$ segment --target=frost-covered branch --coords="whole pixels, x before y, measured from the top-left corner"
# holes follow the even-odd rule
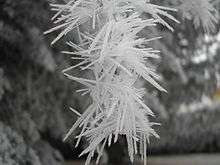
[[[135,154],[140,154],[146,165],[146,144],[151,136],[159,137],[152,127],[154,125],[159,125],[149,121],[148,116],[155,116],[150,109],[144,102],[143,97],[146,91],[142,88],[136,88],[135,85],[138,79],[142,78],[162,92],[167,92],[157,81],[161,78],[156,72],[156,67],[151,64],[151,59],[159,58],[158,51],[150,48],[148,43],[161,37],[151,38],[144,38],[137,35],[145,28],[154,27],[158,24],[162,25],[173,31],[172,27],[166,20],[178,22],[170,13],[176,11],[176,9],[154,4],[147,0],[71,0],[66,4],[51,4],[52,10],[56,12],[52,19],[56,26],[44,33],[46,34],[59,30],[63,31],[53,40],[51,44],[57,42],[60,38],[76,29],[78,33],[81,43],[77,45],[71,42],[66,42],[75,51],[64,51],[63,53],[72,55],[72,58],[80,61],[79,63],[64,70],[64,74],[70,79],[78,82],[84,85],[84,88],[77,91],[84,95],[89,93],[93,101],[83,114],[79,114],[75,109],[70,109],[80,117],[66,135],[65,140],[71,135],[76,128],[80,128],[81,132],[77,137],[77,147],[82,137],[85,137],[89,143],[88,147],[80,155],[88,154],[86,165],[88,165],[96,152],[98,153],[97,164],[102,154],[105,146],[117,141],[119,135],[125,135],[127,141],[130,160],[133,162]],[[93,78],[87,79],[69,74],[69,71],[77,67],[83,70],[92,70]],[[210,13],[206,13],[210,19],[203,23],[203,26],[206,30],[213,27],[212,23],[215,19]],[[95,32],[93,33],[80,30],[79,26],[85,23],[90,24]],[[189,7],[193,4],[184,3],[181,8]],[[198,25],[198,20],[201,16],[196,14],[199,18],[195,18],[195,24]],[[148,14],[146,18],[140,17],[144,13]],[[212,9],[209,5],[208,12]]]

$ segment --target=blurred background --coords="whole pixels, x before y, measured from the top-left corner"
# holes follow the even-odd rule
[[[61,70],[77,62],[71,61],[68,55],[62,55],[61,51],[69,49],[64,42],[68,39],[77,42],[76,32],[65,37],[51,48],[50,43],[56,36],[58,32],[46,36],[42,33],[53,26],[50,19],[53,14],[50,10],[49,3],[56,2],[63,3],[63,0],[0,0],[0,165],[73,165],[82,164],[84,157],[78,159],[78,154],[83,150],[86,140],[75,150],[74,145],[74,138],[64,143],[62,139],[77,117],[69,111],[69,105],[82,112],[90,102],[88,96],[82,97],[74,91],[79,88],[79,84],[71,82],[62,75]],[[157,61],[158,71],[163,76],[162,85],[168,90],[168,94],[158,92],[148,84],[141,83],[146,86],[147,92],[145,99],[146,104],[150,106],[157,116],[151,120],[160,122],[161,126],[155,128],[160,136],[160,139],[152,139],[148,147],[148,165],[220,165],[220,159],[220,117],[220,24],[217,25],[216,31],[210,34],[204,34],[201,29],[195,29],[190,20],[183,20],[176,14],[182,24],[173,24],[175,32],[173,33],[162,27],[143,31],[143,35],[162,36],[161,40],[152,42],[152,47],[161,50],[161,59]],[[121,138],[118,143],[106,149],[101,164],[116,165],[129,164],[125,140]],[[75,74],[87,74],[76,69]],[[220,12],[220,6],[217,2],[215,8]]]

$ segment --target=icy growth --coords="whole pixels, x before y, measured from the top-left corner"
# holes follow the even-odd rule
[[[195,0],[191,1],[185,0],[181,0],[182,3],[179,8],[182,10],[183,14],[184,17],[188,19],[192,19],[196,27],[202,26],[205,32],[209,32],[214,30],[215,29],[215,25],[217,22],[217,17],[218,17],[216,9],[214,8],[211,2],[211,0]]]
[[[130,159],[133,163],[135,154],[140,154],[146,165],[146,149],[151,135],[160,138],[151,126],[159,124],[148,121],[148,116],[155,116],[149,107],[144,103],[143,98],[145,91],[143,88],[136,88],[135,84],[139,78],[142,78],[162,92],[167,92],[157,81],[161,78],[156,72],[155,68],[150,61],[159,57],[158,55],[159,51],[155,50],[148,46],[148,43],[160,37],[146,39],[138,36],[138,33],[145,28],[153,27],[160,24],[173,31],[172,26],[165,21],[168,20],[179,22],[169,13],[175,11],[175,9],[154,4],[149,0],[71,0],[66,4],[51,4],[52,8],[56,13],[52,19],[56,26],[44,33],[46,34],[61,29],[61,33],[53,40],[51,44],[55,43],[62,37],[73,30],[77,30],[80,43],[76,44],[70,41],[66,43],[75,51],[65,51],[62,53],[73,55],[72,59],[81,61],[79,63],[64,70],[64,74],[70,79],[79,82],[86,87],[77,91],[84,95],[89,94],[92,99],[92,104],[87,108],[83,114],[78,113],[74,108],[70,108],[79,118],[69,131],[64,139],[65,140],[72,134],[75,129],[80,128],[81,132],[77,137],[76,147],[82,138],[86,138],[89,143],[88,147],[80,154],[88,154],[86,165],[88,165],[96,152],[98,153],[97,162],[98,163],[106,144],[110,145],[118,140],[119,135],[123,135],[126,137]],[[88,79],[71,75],[70,71],[78,66],[82,70],[90,70],[93,74],[93,79]],[[80,30],[79,26],[85,23],[92,26],[89,32]],[[202,25],[206,28],[212,27],[212,25],[207,25],[209,21]],[[185,4],[188,8],[193,4]],[[144,12],[146,17],[140,17]],[[196,25],[198,24],[197,18],[195,21]],[[211,6],[207,6],[209,11]]]

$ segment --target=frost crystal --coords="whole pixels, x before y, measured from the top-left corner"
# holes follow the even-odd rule
[[[72,59],[81,61],[79,63],[64,70],[64,74],[70,79],[78,82],[84,85],[84,88],[76,91],[83,95],[88,94],[92,97],[92,104],[81,114],[72,108],[70,109],[79,117],[64,139],[65,140],[72,134],[75,129],[80,128],[81,131],[77,138],[76,148],[78,146],[81,139],[86,138],[89,143],[88,147],[80,154],[88,154],[86,165],[88,165],[95,153],[98,153],[97,164],[102,155],[105,145],[110,145],[118,140],[118,137],[122,135],[126,137],[128,148],[128,154],[133,163],[135,154],[140,154],[146,165],[146,149],[151,135],[160,138],[151,126],[158,124],[149,121],[148,116],[155,116],[149,107],[144,103],[143,98],[145,91],[143,88],[136,88],[135,84],[139,78],[142,78],[159,90],[165,92],[166,90],[157,82],[160,78],[150,60],[158,57],[159,51],[153,49],[148,46],[148,43],[160,37],[147,39],[139,36],[138,33],[144,29],[160,24],[173,31],[173,28],[167,22],[167,20],[178,22],[169,12],[177,11],[175,9],[154,4],[147,0],[71,0],[66,4],[51,4],[52,8],[56,13],[52,19],[56,26],[44,33],[45,34],[62,29],[61,33],[52,41],[52,45],[62,37],[73,30],[77,30],[80,42],[80,44],[75,44],[71,42],[66,43],[75,51],[64,51],[63,53],[72,55]],[[91,70],[94,78],[88,79],[71,75],[70,71],[78,66],[83,70]],[[85,23],[91,24],[90,32],[80,30],[79,26]],[[186,2],[181,7],[187,12],[189,6],[194,6],[194,1]],[[212,28],[210,21],[205,21],[203,25],[205,29]],[[211,20],[214,20],[208,12],[213,9],[206,3],[206,11]],[[199,14],[194,23],[198,25],[198,19],[202,19]],[[146,16],[145,19],[141,16],[144,12]]]
[[[209,32],[214,30],[215,29],[215,25],[217,22],[217,12],[216,10],[211,3],[211,0],[195,0],[191,1],[181,0],[181,5],[180,3],[179,9],[183,12],[183,16],[188,19],[193,20],[195,27],[197,27],[202,26],[205,32]]]

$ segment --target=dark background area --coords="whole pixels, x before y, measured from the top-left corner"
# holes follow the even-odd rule
[[[78,155],[84,147],[86,141],[78,148],[74,150],[74,138],[66,143],[62,143],[62,139],[67,131],[76,120],[76,116],[69,111],[69,105],[81,111],[88,105],[89,98],[81,96],[73,91],[78,88],[78,84],[69,81],[62,75],[61,70],[70,65],[76,62],[70,61],[68,56],[60,53],[61,51],[70,49],[65,45],[65,39],[70,39],[75,40],[74,34],[66,36],[51,47],[50,43],[56,36],[58,32],[45,36],[42,33],[52,27],[50,19],[53,13],[50,11],[49,3],[54,2],[64,3],[60,0],[0,0],[0,165],[61,165],[65,160],[78,159]],[[216,31],[208,35],[202,33],[202,29],[195,29],[191,22],[186,20],[181,20],[182,24],[174,25],[176,29],[174,33],[170,32],[162,27],[155,29],[151,29],[151,36],[160,35],[164,38],[162,40],[153,42],[152,46],[162,51],[161,59],[157,61],[158,71],[163,77],[163,86],[168,90],[168,94],[158,92],[147,84],[144,84],[148,90],[145,100],[148,105],[153,109],[157,117],[153,119],[161,123],[160,127],[155,128],[161,137],[159,140],[152,138],[148,148],[149,155],[179,154],[200,153],[215,153],[220,151],[220,64],[220,37],[219,24],[217,25]],[[108,158],[110,164],[120,164],[127,160],[126,145],[122,136],[119,142],[106,150],[103,162]],[[87,74],[80,72],[76,69],[74,74]],[[143,34],[150,34],[146,29]],[[219,10],[220,6],[216,4],[216,8]]]

